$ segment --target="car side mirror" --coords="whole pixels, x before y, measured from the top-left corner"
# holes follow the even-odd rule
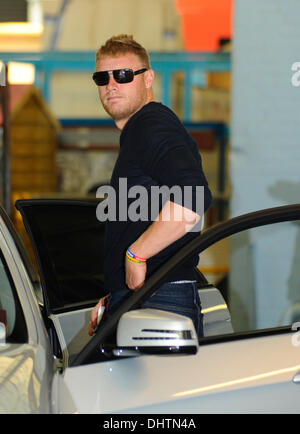
[[[156,309],[140,309],[127,312],[120,318],[117,329],[117,347],[114,351],[114,355],[121,356],[137,355],[138,353],[155,354],[196,354],[198,350],[199,346],[198,338],[192,320],[189,318],[178,314]]]

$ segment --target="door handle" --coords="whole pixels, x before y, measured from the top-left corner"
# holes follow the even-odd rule
[[[293,382],[299,384],[300,384],[300,371],[298,371],[294,376],[293,378]]]

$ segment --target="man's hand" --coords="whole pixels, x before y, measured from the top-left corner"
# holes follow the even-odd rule
[[[134,291],[139,289],[144,283],[146,275],[146,272],[147,268],[146,263],[135,263],[131,262],[126,256],[125,262],[126,282],[126,284],[130,290],[134,290]]]
[[[97,326],[97,322],[98,312],[100,306],[104,306],[104,301],[106,297],[107,296],[103,297],[102,297],[97,304],[93,309],[91,312],[91,320],[89,324],[89,327],[88,332],[90,336],[92,336]]]

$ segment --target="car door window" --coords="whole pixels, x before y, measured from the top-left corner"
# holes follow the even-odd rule
[[[228,304],[231,316],[231,320],[234,332],[261,330],[291,325],[300,320],[300,223],[297,221],[277,223],[250,229],[237,233],[216,243],[201,253],[199,267],[207,279],[221,291]],[[212,267],[207,267],[215,260],[216,274],[212,276]]]
[[[5,331],[5,342],[14,343],[22,343],[27,342],[27,330],[25,321],[21,306],[16,293],[15,287],[5,260],[1,252],[0,253],[0,324],[3,339],[4,329]]]

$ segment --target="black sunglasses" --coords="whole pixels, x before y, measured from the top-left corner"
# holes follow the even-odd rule
[[[113,75],[115,81],[120,84],[132,82],[134,78],[134,76],[143,73],[148,70],[145,68],[134,71],[132,69],[126,68],[121,68],[123,69],[119,69],[107,71],[102,71],[94,72],[92,76],[92,77],[97,86],[103,86],[108,84],[109,82],[109,73],[110,71],[114,74]]]

